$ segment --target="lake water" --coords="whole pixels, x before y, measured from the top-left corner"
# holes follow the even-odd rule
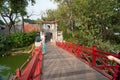
[[[12,56],[0,57],[0,80],[8,80],[9,75],[11,74],[15,74],[17,68],[18,68],[26,61],[29,56],[29,54],[22,54],[20,55]]]

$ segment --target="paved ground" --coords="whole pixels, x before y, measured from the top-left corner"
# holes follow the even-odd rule
[[[51,43],[47,44],[47,52],[44,56],[43,65],[43,71],[42,80],[109,80],[102,75],[90,67],[79,60],[73,56],[68,53],[68,52],[63,50],[63,49],[57,47]]]

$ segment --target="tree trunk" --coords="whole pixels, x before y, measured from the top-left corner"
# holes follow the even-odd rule
[[[16,29],[14,24],[13,26],[14,30],[14,33],[16,33]]]
[[[9,23],[8,28],[9,35],[11,33],[11,29],[12,27],[11,23]]]
[[[22,15],[22,27],[21,31],[24,32],[24,17]]]
[[[14,30],[12,31],[16,32],[15,26],[15,22],[13,21],[11,17],[9,17],[10,19],[10,26],[9,27],[11,31],[12,26]]]

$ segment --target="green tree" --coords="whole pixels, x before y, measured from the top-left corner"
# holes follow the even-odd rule
[[[0,21],[0,25],[5,25],[5,24],[1,19]]]
[[[9,31],[9,34],[12,27],[15,27],[15,23],[17,18],[21,15],[23,20],[23,16],[26,15],[26,8],[28,4],[29,1],[31,1],[32,4],[36,3],[35,2],[35,0],[19,0],[20,1],[12,0],[7,1],[9,0],[3,0],[2,3],[4,5],[0,6],[0,12],[1,16],[6,24],[6,26],[8,27]]]
[[[102,43],[108,43],[109,46],[109,41],[107,42],[104,41],[111,40],[112,40],[111,37],[114,38],[113,33],[114,35],[115,30],[118,29],[120,21],[120,4],[119,0],[52,0],[55,1],[58,5],[58,9],[48,14],[48,16],[50,16],[54,15],[54,16],[58,22],[58,26],[59,24],[61,29],[69,34],[71,34],[72,32],[73,35],[71,39],[77,43],[85,45],[90,46],[93,44],[97,44],[103,46]],[[68,24],[70,25],[67,25]]]

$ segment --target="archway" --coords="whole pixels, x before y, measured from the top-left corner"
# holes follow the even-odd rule
[[[45,42],[48,42],[52,40],[53,38],[52,34],[53,35],[51,32],[46,32],[45,35]]]
[[[51,21],[44,20],[46,21],[43,21],[41,30],[44,31],[44,32],[46,36],[46,41],[45,39],[46,42],[53,41],[51,42],[56,42],[57,38],[57,22],[54,20],[49,20]]]

